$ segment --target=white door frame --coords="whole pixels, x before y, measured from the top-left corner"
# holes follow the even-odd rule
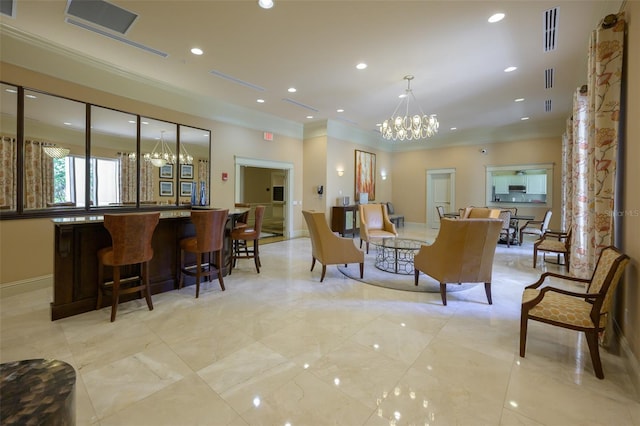
[[[426,171],[426,208],[425,225],[429,226],[429,215],[436,215],[435,204],[433,198],[432,183],[433,175],[438,174],[450,174],[450,193],[449,195],[451,212],[456,210],[455,201],[455,176],[456,170],[453,168],[448,168],[446,169],[432,169]]]
[[[279,169],[284,170],[286,190],[286,202],[284,212],[284,228],[283,233],[286,238],[291,238],[292,228],[293,208],[292,204],[293,196],[294,166],[293,163],[277,161],[257,159],[235,156],[235,200],[242,200],[242,178],[241,167],[246,166],[273,169]]]

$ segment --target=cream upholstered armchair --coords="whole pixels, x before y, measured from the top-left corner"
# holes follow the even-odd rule
[[[550,221],[552,214],[552,210],[547,210],[542,220],[532,220],[528,221],[520,228],[519,233],[519,244],[522,245],[523,239],[523,234],[528,234],[535,235],[539,238],[543,236],[546,231],[548,230]]]
[[[353,239],[349,238],[341,237],[333,233],[330,229],[323,212],[319,212],[304,210],[302,212],[308,227],[310,235],[312,247],[312,260],[311,271],[313,271],[317,259],[322,264],[321,283],[325,277],[327,265],[358,263],[360,264],[360,277],[363,278],[364,266],[364,253],[355,246]]]
[[[488,303],[492,305],[491,286],[493,261],[499,235],[502,225],[502,221],[498,219],[457,219],[443,218],[440,223],[439,234],[432,245],[423,245],[414,258],[415,276],[415,285],[418,286],[419,273],[423,272],[440,282],[440,292],[443,305],[447,305],[446,294],[446,283],[453,283],[457,284],[466,283],[484,282]]]
[[[398,234],[394,225],[389,219],[386,204],[359,204],[360,224],[360,248],[362,248],[362,242],[366,241],[366,253],[369,253],[369,245],[370,239],[375,238],[396,237]]]
[[[590,279],[584,279],[547,272],[542,274],[537,282],[525,288],[522,298],[520,338],[520,356],[525,357],[528,320],[533,320],[573,330],[584,332],[589,349],[595,375],[600,379],[604,378],[599,352],[598,335],[606,327],[611,304],[614,293],[623,271],[629,260],[628,256],[620,252],[613,245],[603,249]],[[567,283],[576,282],[586,286],[585,291],[574,291],[548,286],[540,288],[548,277],[561,280]]]
[[[461,218],[465,219],[478,218],[498,218],[500,214],[500,209],[493,209],[482,207],[467,207],[462,214]]]

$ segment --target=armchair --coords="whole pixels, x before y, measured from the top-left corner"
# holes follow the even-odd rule
[[[313,271],[316,260],[323,264],[320,282],[322,282],[326,273],[326,265],[339,264],[360,263],[360,277],[363,278],[364,266],[364,253],[356,247],[352,238],[339,237],[331,231],[325,217],[324,213],[304,210],[302,212],[308,227],[310,235],[312,247],[312,260],[311,271]]]
[[[571,228],[568,233],[548,230],[543,234],[541,239],[537,240],[534,244],[533,253],[533,268],[536,268],[538,251],[545,252],[557,253],[558,255],[562,254],[564,258],[565,264],[569,271],[569,266],[571,242]]]
[[[512,214],[511,210],[502,210],[499,214],[499,219],[502,220],[502,227],[500,233],[500,238],[504,237],[506,241],[507,248],[509,248],[511,243],[515,239],[517,232],[517,227],[514,227],[511,218]]]
[[[573,330],[584,332],[589,349],[595,375],[600,379],[604,378],[599,352],[598,341],[598,334],[605,329],[613,296],[617,285],[624,269],[629,260],[628,256],[619,252],[612,245],[602,250],[591,279],[583,279],[549,272],[543,273],[537,282],[525,288],[522,298],[520,337],[520,357],[525,357],[528,320],[533,320]],[[550,277],[588,285],[583,293],[549,286],[538,289]]]
[[[387,211],[389,216],[389,220],[396,226],[400,226],[401,223],[404,228],[404,219],[405,221],[404,215],[398,214],[395,213],[395,210],[392,203],[387,201],[386,206],[387,204]]]
[[[519,233],[519,244],[522,245],[523,239],[523,234],[537,235],[538,237],[542,237],[545,232],[547,231],[552,213],[552,210],[547,210],[544,216],[543,220],[532,220],[528,221],[520,228]]]
[[[499,219],[458,219],[442,218],[437,238],[432,245],[423,245],[414,258],[415,278],[415,285],[418,286],[419,273],[422,272],[436,279],[440,284],[440,292],[443,305],[447,305],[446,296],[446,283],[453,283],[484,282],[488,303],[492,305],[491,285],[493,260],[502,223]]]
[[[371,238],[396,237],[398,234],[394,224],[389,220],[386,204],[359,204],[360,224],[360,248],[362,248],[362,242],[366,241],[366,253],[369,253],[369,242]]]
[[[477,218],[498,218],[500,213],[500,209],[492,209],[484,207],[466,207],[460,218],[466,219]]]

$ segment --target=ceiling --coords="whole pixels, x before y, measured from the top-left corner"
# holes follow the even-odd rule
[[[105,69],[203,99],[237,105],[236,113],[259,114],[278,122],[285,120],[303,125],[328,120],[356,129],[381,142],[376,125],[393,113],[406,86],[403,76],[413,74],[412,89],[419,106],[426,114],[438,114],[440,132],[422,145],[473,144],[560,136],[570,112],[573,93],[586,80],[586,53],[590,32],[603,16],[618,12],[622,1],[353,1],[276,0],[273,9],[261,9],[256,1],[116,0],[110,2],[138,16],[124,35],[92,24],[102,35],[66,21],[67,0],[32,1],[16,0],[14,17],[2,16],[2,31],[39,45],[101,65]],[[72,67],[54,66],[23,54],[12,54],[7,43],[1,60],[75,82]],[[544,51],[544,12],[557,7],[556,44],[554,50]],[[486,20],[497,11],[507,14],[501,22],[490,24]],[[200,47],[205,53],[198,57],[189,52],[192,47]],[[369,65],[364,71],[355,68],[360,61]],[[508,74],[502,70],[513,65],[518,69]],[[213,110],[202,115],[218,118]],[[552,85],[544,76],[553,73]],[[109,85],[108,78],[98,84]]]

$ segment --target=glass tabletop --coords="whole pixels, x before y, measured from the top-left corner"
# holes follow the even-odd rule
[[[408,250],[419,250],[422,245],[427,245],[428,243],[424,241],[420,240],[411,239],[403,238],[371,238],[370,243],[376,246],[387,248],[399,249]]]

